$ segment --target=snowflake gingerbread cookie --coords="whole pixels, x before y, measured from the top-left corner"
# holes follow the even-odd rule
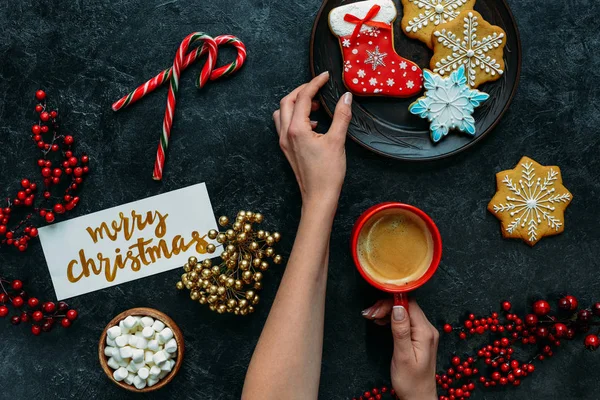
[[[343,57],[343,80],[346,87],[353,93],[360,96],[412,97],[422,91],[423,73],[417,64],[398,55],[395,50],[393,42],[393,23],[398,12],[392,0],[368,0],[345,5],[332,9],[329,15],[329,24],[331,32],[338,37]]]
[[[488,205],[488,210],[494,214],[501,222],[502,234],[505,238],[520,238],[532,247],[543,237],[556,235],[564,231],[564,214],[565,210],[572,200],[572,194],[563,186],[560,168],[556,166],[543,166],[528,157],[523,157],[515,169],[500,172],[496,175],[497,185],[497,193]]]
[[[433,71],[442,75],[447,74],[461,66],[465,65],[469,86],[476,88],[483,83],[500,79],[504,71],[503,51],[506,44],[506,34],[502,28],[492,25],[483,19],[479,13],[473,10],[464,10],[452,21],[439,26],[433,33],[432,41],[434,54],[430,62],[430,66]]]
[[[448,134],[450,129],[456,129],[474,136],[476,132],[475,121],[472,115],[476,107],[489,98],[488,94],[469,87],[465,75],[465,68],[462,66],[445,78],[426,69],[424,71],[425,95],[413,103],[409,107],[410,112],[430,121],[430,130],[432,142],[437,143]]]
[[[459,15],[462,10],[472,10],[476,0],[402,0],[404,14],[401,25],[407,36],[419,40],[424,43],[430,48],[433,48],[432,37],[432,33],[440,25],[453,20]]]

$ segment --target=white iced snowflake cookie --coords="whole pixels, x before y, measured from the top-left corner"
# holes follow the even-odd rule
[[[448,74],[461,66],[465,66],[468,82],[471,87],[476,88],[485,82],[498,80],[504,72],[503,50],[506,44],[506,34],[502,28],[492,25],[483,19],[478,12],[471,10],[465,10],[456,18],[452,21],[439,26],[434,30],[432,38],[434,54],[430,62],[430,68],[436,73],[443,75]]]
[[[496,174],[497,192],[486,208],[501,221],[502,233],[503,237],[521,239],[531,246],[535,245],[542,237],[556,235],[564,231],[564,214],[565,210],[572,200],[572,194],[563,186],[560,168],[556,166],[543,166],[528,157],[523,157],[514,169],[500,172]]]
[[[476,0],[402,0],[404,15],[401,24],[403,30],[407,36],[419,40],[427,45],[428,47],[433,48],[432,39],[432,33],[440,25],[453,20],[459,15],[462,10],[473,9]]]
[[[453,128],[473,136],[476,134],[475,121],[472,115],[476,107],[489,98],[488,94],[469,87],[465,75],[465,68],[462,66],[445,78],[426,69],[424,71],[424,79],[425,95],[413,103],[409,107],[410,112],[430,121],[431,140],[436,143],[446,136]]]

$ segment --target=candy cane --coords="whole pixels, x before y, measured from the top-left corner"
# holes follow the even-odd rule
[[[116,102],[112,106],[113,111],[118,111],[136,102],[162,85],[170,79],[172,75],[172,67],[163,71]],[[230,75],[240,69],[244,63],[246,58],[246,48],[239,38],[231,35],[216,36],[215,41],[218,46],[227,45],[233,45],[237,50],[237,56],[235,61],[227,65],[218,68],[211,73],[210,80],[213,81],[225,76]],[[204,45],[187,54],[180,70],[185,70],[186,68],[208,52],[208,46]]]

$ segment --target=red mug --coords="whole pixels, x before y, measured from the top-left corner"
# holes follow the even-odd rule
[[[353,229],[351,239],[351,250],[354,262],[358,270],[364,279],[370,284],[380,290],[394,294],[394,306],[400,305],[405,307],[408,311],[408,293],[418,288],[427,282],[434,274],[437,269],[441,259],[442,251],[442,243],[441,236],[437,227],[432,219],[423,211],[413,206],[396,202],[389,202],[376,205],[370,208],[361,215],[356,222]],[[358,255],[358,246],[359,234],[366,223],[378,213],[390,209],[400,209],[411,213],[423,221],[429,230],[432,237],[433,247],[433,255],[431,263],[426,272],[416,281],[410,282],[401,286],[387,283],[380,282],[374,279],[365,271],[360,263]]]

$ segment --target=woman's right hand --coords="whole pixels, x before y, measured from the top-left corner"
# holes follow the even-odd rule
[[[392,386],[401,400],[437,400],[437,393],[435,377],[437,350],[439,339],[439,334],[435,327],[430,323],[425,315],[414,299],[410,299],[409,306],[410,314],[401,306],[393,307],[393,300],[387,299],[379,301],[369,308],[363,311],[363,316],[380,325],[385,325],[391,321],[394,344],[394,351],[391,363],[391,372]]]
[[[345,139],[352,114],[352,94],[348,92],[342,96],[337,105],[330,129],[326,134],[319,134],[313,131],[317,123],[310,121],[310,113],[318,108],[320,104],[313,100],[320,89],[329,80],[329,73],[325,72],[293,91],[280,101],[280,109],[274,112],[273,116],[279,138],[280,145],[294,172],[302,194],[302,198],[305,205],[309,203],[321,206],[328,205],[336,208],[346,171]]]

